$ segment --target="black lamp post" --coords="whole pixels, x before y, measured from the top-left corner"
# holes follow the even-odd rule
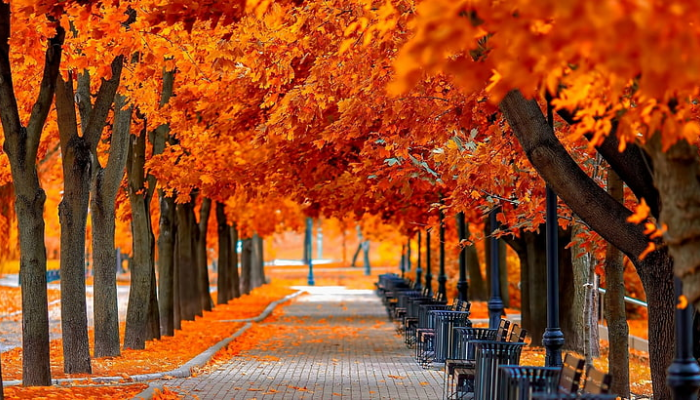
[[[428,288],[428,295],[431,296],[433,295],[432,284],[431,261],[431,232],[430,228],[426,230],[426,269],[425,284]]]
[[[559,271],[557,199],[556,193],[547,184],[546,189],[546,238],[547,270],[547,327],[543,336],[543,345],[546,350],[545,366],[552,367],[557,367],[562,365],[561,349],[564,343],[564,337],[559,324]]]
[[[416,278],[416,285],[415,289],[420,291],[422,288],[421,278],[422,278],[421,255],[421,231],[419,230],[417,234],[417,255]]]
[[[407,244],[406,259],[406,271],[409,272],[411,271],[411,243],[410,236],[407,240]]]
[[[672,392],[674,400],[693,400],[697,399],[697,393],[700,386],[700,368],[693,356],[692,330],[693,312],[693,306],[688,304],[683,308],[677,307],[675,312],[676,344],[676,353],[675,358],[668,370],[667,375],[667,382]],[[682,294],[682,282],[676,277],[674,281],[676,299]]]
[[[500,296],[500,269],[499,260],[500,262],[499,249],[500,251],[498,240],[493,233],[496,229],[497,225],[497,221],[496,216],[498,212],[498,208],[494,208],[489,215],[490,230],[491,234],[490,241],[491,295],[488,303],[489,317],[489,329],[497,329],[499,325],[501,317],[503,313],[504,305]]]
[[[444,213],[441,208],[439,211],[439,221],[440,225],[439,230],[439,240],[440,244],[439,249],[440,250],[439,257],[439,265],[438,286],[438,292],[442,298],[446,299],[446,283],[447,279],[445,271],[445,234]]]
[[[401,277],[403,280],[405,273],[405,245],[402,245],[401,257],[400,262],[400,267]]]
[[[309,271],[307,279],[307,284],[310,286],[314,286],[315,284],[313,272],[312,251],[312,240],[313,218],[307,218],[306,223],[306,229],[307,231],[305,237],[306,241],[305,245],[307,250]]]
[[[457,213],[458,231],[460,242],[459,265],[459,279],[457,285],[458,294],[461,301],[468,301],[468,287],[466,267],[467,259],[467,249],[464,245],[463,241],[467,239],[466,234],[466,224],[464,212]]]

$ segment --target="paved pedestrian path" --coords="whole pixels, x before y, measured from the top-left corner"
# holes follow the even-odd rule
[[[329,399],[344,397],[350,399],[434,399],[442,397],[443,372],[422,369],[413,359],[413,351],[406,348],[401,337],[396,334],[378,297],[370,290],[347,290],[341,287],[309,287],[309,294],[298,297],[283,309],[283,315],[273,321],[260,323],[266,332],[274,333],[268,338],[261,342],[259,348],[234,357],[213,372],[193,378],[162,381],[166,388],[176,391],[187,399]]]

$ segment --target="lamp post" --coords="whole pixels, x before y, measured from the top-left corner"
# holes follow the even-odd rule
[[[363,259],[365,268],[364,273],[367,276],[371,275],[371,267],[369,257],[370,244],[369,240],[366,240],[361,244],[363,252]]]
[[[431,296],[433,295],[432,284],[431,261],[431,230],[430,228],[426,230],[426,269],[425,284],[428,288],[428,295]]]
[[[499,260],[500,262],[499,249],[500,251],[498,240],[493,233],[496,229],[497,225],[497,221],[496,216],[499,210],[498,208],[494,208],[489,215],[490,233],[490,267],[491,271],[490,275],[491,279],[491,296],[488,303],[489,317],[489,329],[497,329],[499,325],[500,319],[503,313],[504,305],[500,296],[500,269]]]
[[[310,286],[314,286],[315,284],[313,272],[313,266],[312,257],[313,259],[312,250],[312,240],[313,218],[306,218],[306,233],[305,238],[306,254],[308,254],[308,258],[307,260],[309,268],[309,271],[307,279],[307,284]]]
[[[438,286],[438,292],[442,298],[446,299],[446,283],[447,279],[445,271],[445,234],[444,213],[441,208],[439,211],[439,240],[440,244],[439,249],[440,250],[439,257],[439,265]]]
[[[421,255],[421,231],[419,230],[417,234],[417,256],[416,277],[416,281],[417,283],[415,289],[420,291],[422,288],[421,278],[422,278]]]
[[[403,280],[405,273],[405,245],[402,245],[401,257],[400,262],[400,266],[401,277]]]
[[[693,356],[692,330],[693,312],[693,306],[685,303],[685,307],[677,306],[675,312],[676,346],[676,354],[674,359],[667,372],[667,382],[672,392],[674,400],[693,400],[697,399],[697,393],[700,386],[700,368]],[[682,284],[679,278],[674,278],[674,286],[676,298],[680,298],[682,291]]]
[[[552,367],[557,367],[562,365],[561,349],[564,343],[564,336],[560,328],[559,321],[559,280],[558,227],[557,204],[557,196],[548,184],[546,187],[546,234],[547,276],[547,327],[543,336],[543,345],[546,349],[545,366]]]
[[[411,240],[409,236],[407,240],[406,261],[406,271],[409,272],[411,271]]]
[[[463,241],[467,239],[466,234],[466,224],[464,212],[457,213],[458,231],[460,242],[459,265],[459,279],[457,285],[458,294],[461,301],[468,301],[468,285],[466,267],[467,260],[466,247],[463,242]]]

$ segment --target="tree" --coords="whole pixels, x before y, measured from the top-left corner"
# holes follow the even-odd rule
[[[78,93],[86,95],[78,105],[81,109],[82,135],[79,135],[74,97],[73,78],[69,75],[67,82],[59,74],[56,92],[56,105],[63,163],[64,183],[64,196],[59,206],[59,215],[61,223],[61,302],[64,369],[66,373],[91,373],[85,294],[85,237],[90,190],[93,179],[96,150],[119,84],[123,65],[123,56],[117,56],[112,63],[112,75],[110,79],[103,79],[95,103],[90,103],[90,78],[87,74],[78,82]]]
[[[112,357],[120,355],[119,319],[117,299],[116,276],[115,270],[120,267],[115,250],[115,199],[124,174],[128,149],[133,106],[129,105],[125,96],[117,94],[114,103],[114,119],[110,144],[110,156],[104,169],[97,163],[91,199],[91,207],[93,250],[94,292],[94,318],[95,324],[94,357]]]
[[[26,125],[21,124],[20,115],[13,80],[10,49],[11,25],[11,4],[1,3],[0,8],[0,101],[0,116],[5,140],[3,148],[9,159],[15,193],[15,210],[18,222],[20,253],[20,276],[23,283],[22,293],[23,385],[50,385],[48,314],[46,287],[46,250],[44,242],[44,230],[43,209],[46,196],[39,183],[36,166],[37,152],[42,132],[53,100],[65,33],[64,29],[54,21],[49,23],[56,29],[47,42],[44,60],[35,65],[43,65],[42,77],[37,97]]]

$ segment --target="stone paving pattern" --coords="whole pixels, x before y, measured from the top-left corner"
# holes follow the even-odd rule
[[[279,332],[272,337],[261,342],[259,348],[234,357],[211,373],[192,378],[163,381],[166,388],[176,391],[188,399],[330,399],[343,397],[353,399],[437,399],[442,397],[443,372],[423,369],[413,360],[413,351],[406,348],[401,337],[397,335],[378,297],[370,290],[349,290],[339,287],[309,287],[309,294],[301,296],[283,308],[283,315],[275,320],[261,323],[264,328]]]

